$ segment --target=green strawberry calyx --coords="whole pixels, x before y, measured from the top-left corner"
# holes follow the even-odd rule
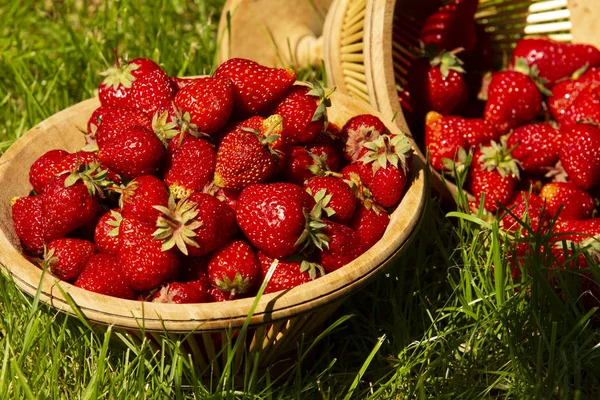
[[[84,183],[87,188],[90,195],[92,196],[97,195],[103,199],[105,196],[105,190],[115,185],[108,177],[108,170],[102,168],[101,162],[94,162],[87,164],[78,164],[73,170],[63,172],[69,174],[63,183],[66,188],[74,185],[80,180]]]
[[[551,96],[552,92],[545,86],[548,82],[548,80],[539,76],[539,68],[534,64],[530,66],[525,58],[521,57],[517,57],[515,61],[513,66],[513,70],[529,76],[534,82],[537,87],[541,93],[547,96]]]
[[[318,104],[317,108],[314,113],[311,122],[322,120],[324,123],[324,128],[325,130],[328,124],[328,119],[326,109],[331,106],[331,101],[330,96],[337,88],[330,89],[327,93],[321,84],[317,80],[311,83],[312,88],[308,91],[307,95],[314,96],[318,98]]]
[[[353,172],[349,173],[349,179],[344,179],[344,182],[349,185],[358,200],[362,202],[364,206],[367,210],[372,210],[379,216],[384,209],[373,201],[372,195],[370,191],[362,182],[359,175]]]
[[[304,272],[308,272],[309,276],[312,280],[316,279],[318,276],[322,276],[326,274],[325,273],[324,269],[320,264],[308,261],[309,260],[303,260],[301,263],[300,267],[300,271],[304,273]]]
[[[107,221],[108,225],[113,227],[113,229],[112,230],[108,232],[108,236],[115,237],[117,237],[119,233],[120,224],[121,224],[123,218],[120,212],[111,209],[110,214],[112,218]]]
[[[168,121],[169,117],[169,112],[167,111],[161,112],[163,113],[156,112],[153,117],[152,122],[152,128],[154,132],[161,141],[165,147],[168,145],[168,141],[177,135],[181,130],[176,128],[178,128],[178,124],[176,120]]]
[[[328,194],[325,188],[319,189],[314,195],[311,189],[307,187],[306,191],[315,199],[315,202],[321,206],[321,210],[325,212],[327,217],[331,217],[335,214],[335,210],[330,207],[328,207],[332,197],[332,194]]]
[[[152,207],[163,213],[158,218],[156,224],[157,228],[153,235],[155,240],[159,240],[163,242],[161,249],[165,251],[169,250],[176,246],[183,254],[188,255],[188,251],[187,246],[200,247],[194,238],[196,235],[195,230],[201,227],[203,223],[195,219],[199,212],[196,203],[186,198],[176,202],[175,197],[170,195],[167,207],[156,205]]]
[[[277,114],[273,114],[262,121],[262,129],[260,130],[247,127],[241,127],[241,131],[249,132],[255,134],[262,146],[267,147],[270,153],[278,157],[282,157],[282,152],[274,147],[277,144],[281,137],[281,133],[283,129],[283,117]]]
[[[232,297],[236,294],[243,294],[247,292],[250,288],[253,282],[251,278],[249,277],[244,278],[238,270],[232,280],[230,277],[223,273],[221,279],[215,279],[215,284],[219,289],[223,291],[230,292]]]
[[[329,247],[329,243],[330,239],[323,231],[327,225],[322,221],[323,206],[323,202],[321,201],[316,203],[310,213],[305,209],[302,210],[305,218],[305,228],[295,243],[295,246],[299,246],[299,253],[312,253],[315,248],[322,250]]]
[[[442,158],[443,173],[453,177],[460,176],[468,170],[468,164],[469,154],[463,147],[459,147],[455,153],[454,159],[446,158]]]
[[[132,63],[127,63],[123,65],[119,65],[118,60],[116,65],[111,67],[104,71],[99,74],[105,77],[102,83],[107,87],[112,87],[114,91],[121,85],[126,88],[131,88],[133,83],[137,78],[131,73],[141,67],[140,65]]]
[[[496,170],[502,177],[513,176],[520,180],[520,162],[511,156],[511,152],[517,146],[507,149],[506,137],[502,137],[500,143],[495,141],[491,141],[489,146],[483,146],[480,148],[482,153],[478,160],[483,170],[491,171]]]
[[[464,50],[463,48],[459,48],[452,51],[443,51],[433,57],[430,61],[430,65],[435,67],[439,67],[441,73],[444,78],[447,78],[451,70],[462,74],[467,73],[463,67],[463,61],[456,56],[457,53]]]
[[[404,134],[400,134],[393,136],[384,134],[372,141],[364,143],[364,147],[369,150],[359,159],[365,164],[372,163],[373,173],[377,172],[381,168],[387,168],[388,163],[399,169],[406,173],[408,168],[408,161],[411,156],[413,151],[411,143]]]

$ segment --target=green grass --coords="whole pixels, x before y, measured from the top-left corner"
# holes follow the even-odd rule
[[[148,341],[115,345],[111,339],[127,339],[115,331],[95,331],[84,321],[62,314],[23,294],[4,274],[0,278],[0,399],[146,398],[155,399],[233,398],[296,399],[431,398],[600,399],[600,339],[597,310],[583,308],[578,289],[581,276],[576,271],[548,272],[553,256],[544,249],[549,237],[533,234],[526,240],[535,255],[524,259],[517,280],[510,275],[511,246],[498,226],[459,212],[446,217],[449,210],[433,200],[428,204],[422,227],[408,250],[385,275],[352,297],[327,321],[328,328],[318,338],[308,337],[300,345],[298,358],[303,360],[280,377],[250,368],[243,375],[228,367],[213,375],[212,384],[206,381],[211,372],[201,370],[172,337],[160,337],[157,349]],[[172,75],[196,75],[210,72],[214,65],[216,26],[222,1],[186,1],[138,2],[133,1],[103,2],[73,1],[47,2],[8,0],[0,3],[0,152],[31,127],[52,114],[94,94],[102,72],[112,61],[112,48],[129,57],[152,57]],[[549,275],[561,284],[558,292],[548,280]],[[302,76],[321,76],[320,71],[306,71]],[[458,197],[461,211],[465,198]]]

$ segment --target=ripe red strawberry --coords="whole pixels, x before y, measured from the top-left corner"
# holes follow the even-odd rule
[[[558,160],[561,146],[560,139],[560,132],[551,125],[547,123],[536,123],[518,127],[512,132],[507,141],[507,146],[513,149],[511,154],[515,159],[519,160],[524,171],[531,173],[545,173],[555,165]]]
[[[273,113],[281,116],[284,120],[282,135],[287,144],[305,144],[314,141],[327,125],[327,118],[326,107],[330,107],[329,93],[325,93],[323,88],[318,84],[311,88],[300,86],[293,86],[286,96],[276,107]]]
[[[229,206],[215,197],[205,193],[194,192],[187,198],[175,202],[174,196],[170,196],[168,207],[156,206],[163,214],[158,220],[156,224],[158,228],[154,234],[156,240],[163,244],[163,249],[167,250],[176,247],[184,254],[197,257],[208,254],[227,243],[235,234],[237,230],[235,223],[235,213]]]
[[[370,191],[374,200],[383,207],[393,207],[399,202],[404,192],[411,166],[412,152],[412,146],[405,135],[401,134],[393,137],[387,135],[383,135],[371,142],[365,143],[364,147],[360,154],[359,162],[360,172],[360,177]]]
[[[122,134],[122,132],[134,126],[141,126],[152,131],[152,120],[150,116],[144,112],[133,108],[128,108],[112,107],[103,114],[101,122],[98,126],[94,136],[97,146],[100,146],[109,143],[113,141]]]
[[[329,221],[323,221],[326,225],[322,232],[329,238],[328,245],[321,250],[319,255],[320,263],[326,272],[329,273],[338,269],[349,263],[359,256],[360,245],[358,241],[358,237],[353,229],[345,225]]]
[[[215,185],[213,181],[206,183],[206,185],[202,188],[201,192],[211,195],[228,205],[231,209],[235,211],[238,202],[239,192],[233,189],[221,188]]]
[[[121,222],[119,229],[119,238],[120,246],[118,256],[118,261],[131,287],[139,291],[147,291],[155,289],[165,282],[176,277],[180,260],[177,251],[162,248],[162,242],[154,239],[153,234],[156,228],[153,224],[133,219],[125,218]]]
[[[119,107],[105,106],[101,106],[94,110],[88,121],[87,126],[87,136],[90,139],[94,139],[98,128],[102,122],[106,114],[112,113],[113,109],[117,108]]]
[[[462,61],[452,52],[443,51],[438,54],[437,50],[425,49],[422,57],[414,60],[408,72],[408,89],[411,94],[411,103],[417,116],[423,116],[429,111],[435,111],[445,115],[455,113],[462,109],[467,99],[467,87],[464,75],[465,71],[462,66]]]
[[[566,127],[574,125],[581,120],[585,120],[600,123],[600,68],[595,67],[588,70],[582,75],[576,78],[557,83],[552,89],[552,94],[548,99],[548,105],[552,115],[562,127]]]
[[[461,121],[461,130],[464,137],[470,146],[488,145],[493,140],[499,140],[500,136],[494,127],[487,121],[481,118],[463,118]]]
[[[242,240],[236,240],[227,244],[213,254],[208,265],[208,275],[210,283],[215,287],[223,291],[241,295],[247,293],[253,289],[258,279],[260,265],[256,255],[250,245]]]
[[[362,148],[364,143],[377,139],[380,135],[389,133],[388,132],[387,128],[379,118],[370,114],[363,114],[352,117],[348,120],[342,128],[340,134],[341,137],[345,142],[344,156],[350,161],[356,161]]]
[[[436,112],[428,112],[425,118],[425,145],[429,150],[431,167],[441,172],[444,168],[443,159],[455,160],[458,152],[461,148],[467,150],[469,145],[463,134],[462,129],[461,118],[452,116],[444,116]]]
[[[232,58],[219,65],[214,73],[214,78],[229,78],[233,83],[233,89],[234,107],[236,114],[244,116],[251,115],[264,114],[283,98],[288,90],[296,80],[296,73],[290,69],[272,68],[261,65],[251,60],[239,58]]]
[[[44,256],[45,266],[49,267],[52,274],[62,280],[69,282],[74,282],[80,274],[89,258],[95,253],[95,244],[87,240],[72,238],[59,238],[48,243],[46,252]]]
[[[313,199],[299,186],[288,183],[272,183],[268,184],[256,184],[246,187],[240,195],[236,212],[237,223],[244,234],[255,247],[272,257],[284,257],[295,253],[312,232],[307,224],[307,219],[314,203]]]
[[[360,201],[354,215],[349,225],[355,232],[358,239],[357,241],[359,250],[359,255],[371,248],[384,234],[390,220],[389,214],[384,210],[377,206],[366,201]]]
[[[315,263],[312,263],[299,257],[290,257],[279,260],[271,277],[265,289],[264,294],[271,293],[292,288],[311,281],[321,276],[325,273],[321,266]],[[275,259],[270,257],[261,251],[258,251],[257,256],[260,263],[260,276],[257,286],[260,286],[264,280],[271,266]]]
[[[62,161],[69,153],[63,150],[55,149],[57,150],[51,150],[45,153],[41,156],[31,165],[29,173],[29,180],[34,190],[38,193],[42,193],[45,185],[53,176],[63,171]]]
[[[104,253],[98,253],[91,256],[88,260],[74,285],[86,290],[106,295],[126,299],[134,299],[136,295],[134,291],[130,286],[128,281],[125,277],[121,266],[116,256]]]
[[[121,213],[124,218],[131,218],[155,224],[157,219],[162,213],[153,207],[158,206],[167,206],[169,198],[169,193],[163,181],[152,175],[142,175],[129,182],[125,188],[120,189],[121,195],[119,202]]]
[[[333,138],[326,133],[322,133],[315,141],[305,146],[307,151],[313,155],[317,156],[326,163],[328,170],[336,172],[340,170],[342,166],[345,162],[344,155],[342,148],[342,144],[341,140]]]
[[[558,221],[553,227],[553,233],[556,233],[555,240],[558,241],[572,241],[577,243],[591,239],[596,241],[600,239],[600,218],[592,218],[594,219],[580,220],[566,220]]]
[[[150,59],[138,58],[122,65],[116,60],[116,65],[101,74],[106,77],[99,86],[98,92],[101,104],[117,107],[130,107],[138,109],[152,115],[160,104],[164,103],[174,96],[175,91],[167,74],[155,63]]]
[[[45,241],[44,239],[42,217],[42,196],[29,196],[27,197],[13,198],[11,201],[13,226],[16,234],[24,248],[28,252],[34,255],[39,255],[43,254]]]
[[[222,302],[232,300],[236,299],[235,298],[235,296],[231,296],[231,293],[223,291],[215,287],[210,287],[209,290],[209,294],[212,302]]]
[[[96,187],[86,184],[80,174],[73,172],[74,173],[54,176],[47,184],[41,197],[43,235],[45,243],[58,238],[64,237],[71,232],[95,218],[99,208],[99,202]]]
[[[172,282],[165,285],[152,296],[152,302],[159,303],[188,304],[201,303],[209,302],[212,300],[209,292],[209,287],[204,281],[199,280],[182,283],[178,282]]]
[[[269,146],[280,137],[282,130],[282,118],[275,114],[263,120],[260,131],[256,131],[249,128],[238,128],[226,135],[223,139],[217,151],[214,179],[215,184],[220,187],[234,189],[242,189],[251,184],[263,182],[267,180],[274,174],[279,161],[279,152]]]
[[[521,191],[515,193],[511,199],[507,202],[507,207],[511,213],[505,212],[502,216],[500,222],[501,229],[512,233],[520,231],[527,236],[527,232],[515,218],[526,223],[534,232],[540,231],[544,232],[548,225],[550,215],[544,202],[544,199],[537,195],[526,191]],[[519,250],[525,250],[524,247]]]
[[[592,67],[600,65],[600,51],[591,45],[581,44],[561,43],[545,37],[538,37],[536,38],[523,38],[518,41],[512,54],[511,63],[515,63],[516,58],[524,58],[530,67],[536,66],[539,71],[539,76],[547,81],[547,86],[551,87],[559,80],[569,77],[583,66]]]
[[[546,208],[548,213],[552,216],[556,216],[561,206],[562,208],[558,217],[562,220],[578,220],[591,218],[594,207],[594,202],[592,196],[577,187],[571,183],[552,182],[544,185],[539,195],[546,201]]]
[[[94,242],[99,252],[102,252],[117,255],[119,247],[119,229],[122,219],[122,215],[116,210],[109,210],[101,216],[97,223],[94,234]]]
[[[474,17],[478,4],[478,0],[455,0],[450,3],[443,6],[427,18],[420,32],[420,37],[424,44],[435,44],[439,50],[450,50],[462,47],[467,53],[472,51],[476,43],[476,25]]]
[[[131,179],[143,175],[150,175],[156,172],[159,167],[165,152],[163,145],[157,136],[150,130],[140,126],[135,126],[122,130],[118,137],[114,137],[110,142],[104,143],[99,143],[99,150],[98,157],[102,163],[126,179]]]
[[[490,212],[496,212],[499,208],[498,203],[505,204],[512,198],[516,184],[520,177],[518,163],[510,154],[504,141],[500,144],[492,141],[491,145],[483,147],[475,152],[470,170],[471,177],[470,190],[478,201],[485,195],[484,208]]]
[[[530,122],[541,112],[542,96],[534,80],[529,74],[535,74],[535,71],[529,71],[528,66],[518,59],[515,65],[515,70],[511,70],[498,72],[492,74],[492,79],[488,88],[488,99],[484,113],[484,118],[496,128],[499,133],[503,134],[514,128]]]
[[[189,196],[193,191],[200,190],[212,179],[215,170],[216,158],[216,152],[213,145],[206,140],[195,138],[191,138],[184,142],[173,155],[164,173],[164,178],[165,184],[169,187],[169,191],[178,198],[183,198]]]
[[[322,206],[327,213],[327,217],[334,222],[343,223],[347,223],[352,217],[356,208],[356,197],[349,185],[341,178],[330,176],[325,176],[321,177],[317,176],[312,178],[305,182],[304,186],[305,190],[314,197],[316,202],[323,201]]]
[[[306,147],[293,145],[287,147],[283,155],[283,162],[280,172],[283,180],[298,185],[303,185],[305,181],[315,176],[326,176],[332,169],[329,164],[329,159],[326,154],[317,155],[309,151]]]
[[[180,109],[182,114],[189,113],[191,123],[196,125],[200,131],[210,135],[214,134],[225,125],[228,120],[233,108],[233,84],[231,80],[218,78],[206,77],[195,79],[179,90],[174,99],[175,106]]]
[[[562,131],[563,139],[562,137],[563,144],[559,154],[559,159],[570,180],[579,188],[585,190],[589,190],[599,185],[600,181],[600,127],[589,124],[578,124]]]

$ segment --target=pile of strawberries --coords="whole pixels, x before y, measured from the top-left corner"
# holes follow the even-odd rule
[[[411,168],[412,146],[405,135],[392,135],[374,115],[357,115],[340,128],[327,121],[328,95],[321,86],[297,83],[293,70],[269,68],[246,59],[232,59],[219,66],[211,77],[172,78],[151,60],[140,58],[110,67],[98,89],[101,105],[89,118],[85,147],[74,154],[59,149],[46,152],[31,165],[29,179],[34,191],[29,196],[12,199],[13,225],[26,253],[35,258],[54,276],[84,289],[121,298],[180,303],[195,303],[230,300],[254,295],[272,264],[277,264],[266,293],[291,288],[338,269],[360,256],[382,237],[390,220],[389,213],[401,201]]]
[[[479,0],[455,0],[436,11],[427,18],[420,34],[424,55],[414,61],[408,74],[408,87],[400,93],[400,101],[414,129],[424,131],[424,143],[429,151],[432,168],[449,175],[466,174],[466,189],[476,198],[471,207],[476,210],[481,202],[490,215],[510,209],[518,217],[523,218],[527,203],[534,228],[549,226],[551,221],[557,221],[553,228],[555,233],[578,232],[582,235],[559,236],[578,242],[600,235],[600,219],[595,218],[600,192],[600,51],[591,45],[560,43],[544,37],[520,39],[516,45],[506,67],[499,71],[493,71],[494,57],[492,46],[484,31],[473,20]],[[515,228],[511,218],[504,218],[502,225],[508,231]]]

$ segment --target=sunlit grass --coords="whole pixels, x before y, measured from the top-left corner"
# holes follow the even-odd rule
[[[7,276],[0,277],[0,398],[96,399],[262,398],[266,399],[461,398],[557,398],[600,398],[600,357],[597,311],[583,308],[579,296],[580,276],[574,271],[557,275],[563,290],[557,291],[547,278],[551,255],[543,250],[549,238],[541,234],[528,237],[534,256],[523,259],[518,279],[511,278],[511,248],[496,224],[477,224],[477,219],[462,213],[445,216],[449,212],[433,199],[428,205],[420,230],[406,251],[386,273],[369,286],[349,298],[324,326],[320,335],[307,336],[298,344],[297,363],[279,375],[250,367],[234,376],[231,368],[216,372],[200,368],[174,337],[158,334],[153,342],[135,340],[116,330],[91,330],[85,322],[60,313],[21,293]],[[151,57],[174,76],[207,74],[215,67],[216,27],[223,0],[138,2],[127,0],[115,2],[87,1],[42,2],[9,0],[0,5],[0,153],[31,127],[56,112],[93,95],[103,70],[112,63],[113,47],[127,57]],[[301,79],[321,79],[323,69],[299,72]],[[465,197],[459,194],[459,210],[465,210]]]

